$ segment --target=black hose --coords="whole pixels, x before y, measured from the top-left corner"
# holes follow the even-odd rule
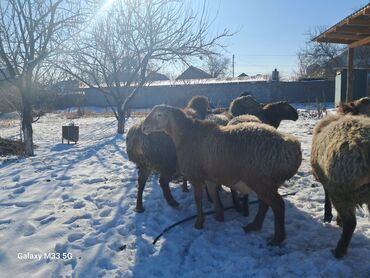
[[[190,216],[171,225],[165,228],[154,240],[152,244],[155,245],[158,240],[167,232],[178,225],[179,225],[197,217],[197,215],[192,215],[194,216]],[[204,215],[210,215],[215,213],[215,210],[211,210],[204,213]],[[289,195],[294,195],[298,192],[291,192],[293,193],[289,193],[282,195],[282,197],[291,196]],[[258,200],[256,200],[248,202],[248,204],[254,204],[258,203]],[[224,208],[224,210],[228,210],[234,208],[234,206],[231,206]]]

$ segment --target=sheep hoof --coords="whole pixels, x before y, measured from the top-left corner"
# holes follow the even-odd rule
[[[138,213],[143,213],[145,211],[144,207],[137,207],[133,210]]]
[[[172,207],[178,207],[179,205],[179,203],[177,201],[173,200],[171,201],[169,201],[168,204]]]
[[[243,215],[244,217],[248,217],[249,215],[249,210],[243,210],[242,216]]]
[[[334,215],[324,215],[324,222],[327,223],[331,223],[333,216]]]
[[[224,215],[223,214],[217,215],[217,213],[215,217],[216,221],[223,222],[224,222]]]
[[[273,239],[272,237],[269,241],[268,239],[268,245],[271,246],[280,246],[284,240],[285,239],[281,239],[273,237]]]
[[[199,230],[203,229],[203,223],[199,223],[197,220],[194,226],[195,228]]]
[[[342,250],[337,247],[334,251],[333,248],[331,251],[335,258],[339,259],[343,257],[347,254],[346,250]]]
[[[338,215],[336,219],[336,224],[340,227],[342,227],[343,223],[342,225],[342,220]]]
[[[250,223],[244,227],[243,228],[246,233],[253,231],[259,231],[261,228],[261,226],[256,224],[253,222],[251,223]]]

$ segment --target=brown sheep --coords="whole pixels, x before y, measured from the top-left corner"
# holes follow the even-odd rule
[[[256,103],[250,95],[249,97],[240,97],[234,100],[230,106],[230,111],[234,111],[235,116],[236,115],[243,112],[247,114],[240,115],[235,117],[229,121],[228,125],[233,125],[245,122],[262,122],[272,126],[278,128],[282,120],[291,120],[296,121],[298,118],[298,111],[286,102],[282,101],[261,105],[262,109],[256,108]],[[249,215],[248,194],[244,195],[241,199],[242,205],[240,205],[240,199],[237,192],[232,191],[232,197],[234,206],[237,211],[242,211],[243,215],[247,216]]]
[[[292,177],[296,172],[301,162],[302,156],[299,141],[291,136],[283,134],[264,124],[257,123],[241,124],[233,126],[221,127],[211,121],[201,121],[190,118],[180,109],[168,106],[155,106],[142,125],[142,129],[145,134],[153,132],[164,131],[171,137],[176,147],[180,170],[191,182],[193,186],[197,212],[196,228],[202,229],[204,221],[202,202],[203,185],[207,182],[225,185],[229,187],[250,187],[259,197],[259,209],[253,222],[244,227],[246,232],[260,230],[269,206],[273,209],[275,219],[275,233],[270,243],[275,245],[279,244],[285,239],[284,210],[284,202],[278,191],[278,187],[286,180]],[[192,134],[192,140],[188,140],[188,134]]]
[[[160,173],[159,182],[166,200],[169,205],[175,207],[179,205],[172,195],[169,187],[169,183],[172,178],[177,172],[177,158],[175,146],[169,136],[162,132],[156,132],[146,136],[141,130],[142,122],[131,127],[127,134],[126,139],[127,153],[130,161],[134,162],[138,168],[138,191],[135,212],[143,212],[144,210],[142,198],[144,188],[147,180],[152,171],[156,171]],[[189,102],[185,110],[187,114],[195,117],[205,115],[209,107],[208,98],[201,96],[194,96]],[[183,191],[188,191],[185,177],[182,184]]]
[[[207,119],[212,121],[219,125],[226,126],[230,120],[234,117],[241,115],[246,114],[250,111],[256,114],[257,113],[261,113],[262,109],[259,103],[251,96],[243,96],[235,99],[230,103],[228,111],[225,111],[221,113],[213,114],[208,116]]]
[[[229,108],[229,112],[232,116],[233,117],[239,116],[245,114],[257,115],[261,113],[262,113],[262,108],[259,102],[258,102],[251,96],[243,96],[235,99],[231,102]]]
[[[210,109],[210,103],[207,97],[203,96],[195,96],[190,99],[190,100],[185,109],[186,113],[191,116],[197,119],[205,119]]]
[[[262,121],[257,117],[255,115],[245,114],[246,115],[242,115],[235,117],[229,121],[228,125],[234,125],[242,123],[253,122],[257,122],[262,123]]]
[[[352,115],[363,115],[370,116],[370,99],[369,97],[365,97],[348,103],[340,103],[337,110],[337,115],[342,116],[347,114]],[[330,223],[333,217],[332,212],[331,202],[327,192],[325,191],[325,205],[324,222],[326,222]],[[341,226],[341,221],[340,217],[337,217],[337,224]]]
[[[365,116],[355,115],[338,115],[326,117],[319,122],[315,128],[313,137],[311,155],[311,163],[314,175],[318,181],[322,183],[325,190],[341,218],[343,229],[341,237],[334,251],[335,258],[340,258],[346,255],[348,246],[356,226],[355,207],[364,204],[370,205],[370,118]]]

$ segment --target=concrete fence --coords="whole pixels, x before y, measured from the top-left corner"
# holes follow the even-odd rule
[[[141,88],[137,94],[132,100],[129,106],[131,108],[150,108],[158,104],[167,104],[177,106],[184,106],[192,96],[199,95],[207,96],[215,107],[219,107],[228,106],[231,100],[235,98],[244,92],[249,92],[260,102],[271,102],[283,100],[293,103],[302,102],[334,102],[335,85],[333,81],[310,81],[288,82],[260,81],[241,81],[239,82],[228,82],[188,84],[162,85],[153,85]],[[103,107],[107,106],[107,102],[104,96],[95,88],[89,88],[85,90],[85,103],[89,106],[98,106]],[[122,87],[121,93],[127,95],[129,92]]]

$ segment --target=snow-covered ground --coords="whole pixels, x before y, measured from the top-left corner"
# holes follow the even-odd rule
[[[241,227],[249,223],[256,213],[257,205],[251,205],[251,216],[244,217],[232,210],[225,211],[225,223],[217,223],[212,216],[207,216],[204,229],[200,231],[193,228],[194,221],[190,221],[174,228],[167,233],[153,246],[152,241],[164,228],[190,215],[196,214],[192,193],[184,193],[178,184],[171,184],[172,192],[181,205],[177,208],[171,208],[165,202],[156,178],[151,177],[145,190],[144,200],[145,212],[140,214],[134,212],[136,196],[136,166],[127,160],[124,136],[116,135],[116,123],[113,117],[92,117],[73,120],[80,128],[80,141],[75,145],[61,145],[61,126],[69,122],[62,114],[49,114],[34,124],[34,140],[37,147],[36,156],[22,159],[3,159],[0,165],[0,277],[212,277],[370,277],[370,230],[369,213],[364,210],[356,212],[358,224],[349,249],[348,256],[340,260],[334,259],[330,251],[336,244],[342,230],[334,224],[322,223],[324,196],[322,186],[315,181],[311,173],[309,159],[312,130],[317,120],[301,118],[296,122],[283,122],[280,129],[295,135],[301,140],[304,160],[297,174],[280,189],[281,193],[298,192],[294,195],[285,197],[287,238],[282,247],[269,247],[266,242],[273,232],[273,217],[270,209],[261,232],[245,234]],[[0,123],[0,136],[11,138],[19,133],[18,120],[2,119]],[[224,205],[228,206],[232,202],[230,197],[225,191],[222,195]],[[212,209],[211,205],[204,196],[206,210]],[[41,258],[29,259],[31,255],[41,255]],[[135,119],[128,122],[131,126]],[[57,258],[58,254],[66,258]]]

